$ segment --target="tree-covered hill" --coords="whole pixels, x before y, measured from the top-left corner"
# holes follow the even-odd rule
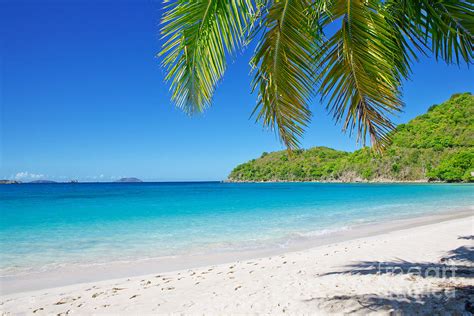
[[[470,174],[474,171],[474,97],[470,93],[454,94],[448,101],[438,105],[434,105],[430,107],[427,113],[417,117],[406,124],[399,125],[392,134],[392,143],[386,150],[382,156],[376,154],[366,147],[352,153],[340,151],[324,147],[316,147],[305,150],[297,150],[290,154],[286,151],[281,151],[270,153],[263,153],[261,157],[240,165],[235,168],[228,177],[229,181],[340,181],[344,182],[361,181],[425,181],[429,180],[450,181],[474,181],[474,177]]]

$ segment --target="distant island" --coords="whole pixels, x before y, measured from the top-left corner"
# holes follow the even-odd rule
[[[33,180],[35,181],[31,181],[28,183],[37,184],[50,184],[57,183],[56,181],[48,180]]]
[[[391,144],[382,156],[373,153],[370,148],[366,147],[351,153],[324,147],[316,147],[305,150],[297,150],[290,154],[286,151],[281,151],[270,153],[263,153],[260,158],[251,160],[236,167],[230,174],[228,178],[228,182],[302,181],[353,182],[389,182],[420,181],[473,182],[474,177],[474,97],[471,93],[454,94],[449,100],[439,105],[432,105],[426,114],[420,115],[406,124],[401,124],[393,131]]]
[[[127,183],[136,183],[143,182],[143,181],[137,178],[131,177],[127,177],[129,178],[122,178],[114,182]]]
[[[0,184],[18,184],[22,183],[20,181],[12,180],[0,179]]]

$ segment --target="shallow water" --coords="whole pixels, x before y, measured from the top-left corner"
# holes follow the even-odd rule
[[[462,184],[346,184],[290,183],[240,184],[210,182],[206,183],[153,183],[43,184],[0,185],[0,276],[52,270],[60,266],[76,264],[91,264],[122,260],[133,260],[196,253],[202,254],[214,252],[256,249],[268,247],[285,247],[291,240],[311,237],[335,231],[347,229],[359,224],[385,221],[463,208],[472,208],[474,204],[474,185]]]

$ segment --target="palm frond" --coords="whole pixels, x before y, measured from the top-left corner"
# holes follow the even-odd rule
[[[258,90],[258,96],[257,105],[254,110],[257,120],[261,120],[265,126],[277,131],[283,143],[290,149],[299,147],[298,139],[302,134],[310,119],[311,115],[308,105],[309,100],[313,92],[315,63],[313,56],[317,42],[316,33],[311,24],[307,10],[312,1],[300,0],[283,0],[272,2],[263,18],[264,32],[251,62],[255,70],[255,74],[253,82],[253,90]]]
[[[454,63],[458,64],[462,61],[468,64],[472,63],[474,59],[474,5],[473,0],[390,0],[385,4],[389,7],[400,29],[410,35],[409,39],[414,46],[425,52],[432,52],[437,59],[441,58],[448,63]]]
[[[244,36],[247,29],[254,9],[252,1],[248,0],[179,0],[175,1],[166,1],[165,13],[162,20],[161,33],[166,40],[159,55],[164,57],[162,64],[167,71],[165,80],[171,82],[172,98],[176,105],[188,113],[200,112],[210,105],[215,88],[225,72],[226,66],[226,53],[230,53],[243,46]]]
[[[165,0],[166,4],[161,33],[166,40],[159,55],[164,57],[161,65],[167,70],[166,81],[171,82],[172,100],[187,113],[200,112],[210,105],[214,91],[226,70],[226,56],[245,45],[257,36],[261,36],[251,63],[255,73],[251,89],[258,92],[257,104],[253,113],[265,126],[277,131],[283,143],[290,149],[298,147],[300,138],[311,117],[309,105],[316,83],[319,83],[319,91],[337,122],[343,121],[343,131],[357,131],[358,139],[365,142],[368,134],[375,148],[379,150],[389,143],[393,125],[387,115],[401,110],[403,106],[400,90],[401,82],[411,74],[410,62],[418,58],[419,53],[433,53],[436,58],[459,64],[463,61],[469,64],[474,60],[473,34],[474,30],[474,0],[236,0]],[[327,40],[322,31],[332,22],[341,25]]]
[[[342,23],[341,28],[325,42],[318,57],[321,80],[320,91],[322,97],[328,101],[328,108],[338,122],[344,119],[343,130],[351,132],[356,129],[359,140],[365,141],[368,133],[372,144],[378,151],[390,142],[387,135],[393,128],[392,122],[388,119],[387,114],[400,111],[403,106],[400,96],[399,87],[402,79],[410,73],[408,52],[400,46],[401,36],[390,17],[384,10],[379,1],[370,0],[362,1],[340,0],[335,2],[332,9],[334,23]]]

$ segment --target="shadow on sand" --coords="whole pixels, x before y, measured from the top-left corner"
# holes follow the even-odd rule
[[[378,275],[385,275],[416,278],[420,278],[436,282],[436,287],[427,292],[420,286],[421,292],[393,293],[385,296],[373,294],[357,295],[342,295],[330,297],[314,297],[305,301],[315,303],[331,312],[331,308],[336,306],[345,313],[365,314],[370,313],[388,313],[392,315],[410,315],[414,314],[429,315],[473,315],[474,309],[474,285],[474,246],[461,246],[446,253],[444,257],[437,263],[423,262],[411,262],[403,260],[395,260],[386,262],[370,261],[360,262],[346,266],[342,271],[333,271],[324,275],[343,275],[349,277],[353,275],[365,276]],[[472,240],[472,236],[463,236],[458,239]]]
[[[436,277],[440,278],[453,277],[463,277],[472,278],[474,275],[474,247],[470,246],[461,246],[447,253],[445,257],[441,258],[440,263],[422,262],[411,262],[399,259],[399,260],[381,262],[379,261],[365,261],[346,266],[344,271],[331,272],[323,275],[346,274],[360,275],[383,274],[402,274],[415,275],[423,277]]]

